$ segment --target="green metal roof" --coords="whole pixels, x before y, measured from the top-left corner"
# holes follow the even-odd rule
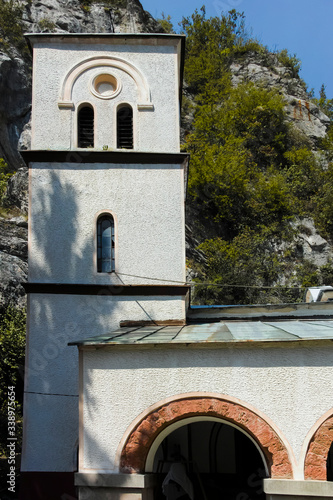
[[[333,320],[319,321],[321,320],[299,321],[278,321],[274,322],[248,321],[235,321],[197,324],[182,326],[157,326],[123,327],[104,335],[71,342],[68,345],[87,346],[126,345],[163,344],[175,344],[224,343],[251,342],[276,342],[314,340],[333,340]]]

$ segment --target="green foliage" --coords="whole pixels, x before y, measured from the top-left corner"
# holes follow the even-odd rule
[[[333,99],[328,99],[326,95],[326,89],[324,84],[323,83],[320,90],[320,94],[319,99],[315,98],[312,99],[313,103],[320,107],[320,108],[332,121],[333,117]]]
[[[13,174],[14,173],[9,172],[9,168],[7,164],[2,157],[1,159],[0,157],[0,206],[2,201],[7,187],[7,183],[9,179]]]
[[[198,106],[195,117],[193,133],[189,135],[187,142],[188,149],[192,153],[189,183],[189,192],[201,206],[203,213],[218,224],[221,236],[228,239],[235,236],[245,227],[254,228],[258,225],[284,221],[293,216],[293,204],[289,196],[290,189],[282,167],[286,164],[285,153],[288,136],[288,128],[284,120],[284,101],[276,91],[257,87],[249,82],[230,89],[219,105],[205,104]]]
[[[23,6],[16,0],[0,0],[0,45],[6,53],[10,51],[11,46],[13,46],[25,57],[30,57],[29,51],[23,35],[23,27],[22,22]]]
[[[321,147],[325,154],[327,161],[333,162],[333,99],[327,99],[326,92],[324,84],[321,86],[319,99],[315,98],[312,99],[313,103],[315,104],[330,118],[331,122],[326,135],[321,142]]]
[[[285,157],[287,161],[286,170],[286,179],[290,187],[290,193],[294,195],[295,209],[298,215],[305,215],[307,214],[316,208],[315,197],[321,185],[323,174],[322,169],[318,163],[312,151],[305,147],[299,149],[292,147],[289,151],[285,152]]]
[[[321,284],[324,275],[328,277],[331,268],[321,270],[303,257],[292,239],[298,231],[293,221],[300,216],[313,217],[323,234],[333,236],[333,166],[323,170],[319,155],[314,154],[310,140],[287,120],[284,98],[277,90],[246,81],[235,87],[231,84],[230,64],[242,58],[244,54],[256,52],[270,63],[274,60],[263,47],[246,35],[243,15],[233,11],[218,18],[206,19],[204,7],[199,14],[197,10],[190,18],[183,19],[183,28],[187,35],[185,78],[193,97],[194,122],[191,132],[187,135],[185,148],[191,153],[189,185],[190,200],[200,211],[201,224],[212,226],[217,237],[203,242],[198,248],[207,258],[205,266],[192,265],[202,281],[212,283],[212,286],[196,286],[195,299],[199,302],[230,304],[289,301],[302,300],[304,286]],[[291,77],[299,78],[300,61],[285,50],[277,54],[280,63],[291,69]],[[333,132],[331,129],[324,144],[326,157],[333,160]],[[320,107],[329,114],[333,106],[322,90]]]
[[[319,271],[313,262],[305,259],[302,263],[298,264],[295,268],[296,278],[299,283],[305,288],[313,286],[319,286],[321,281]]]
[[[322,140],[321,143],[321,147],[324,153],[326,158],[328,162],[333,162],[333,126],[332,121],[325,136]]]
[[[254,150],[259,143],[263,146],[270,145],[274,148],[283,150],[287,131],[287,127],[284,121],[284,101],[277,91],[264,89],[250,82],[241,84],[237,88],[230,87],[221,94],[215,92],[216,102],[205,100],[197,110],[195,124],[196,133],[200,133],[200,140],[210,136],[209,142],[221,144],[231,135],[244,139],[248,147]],[[210,131],[205,127],[210,124]]]
[[[317,193],[314,198],[316,205],[315,217],[315,221],[319,227],[326,237],[333,237],[333,164],[331,163],[328,168],[328,169],[322,172],[321,183]]]
[[[329,286],[333,286],[333,263],[331,259],[328,263],[320,267],[321,283],[322,285]]]
[[[196,287],[195,300],[199,302],[203,301],[208,304],[233,304],[279,302],[283,300],[300,300],[302,290],[292,290],[278,285],[279,277],[284,270],[285,265],[282,258],[282,251],[276,252],[276,246],[282,229],[278,225],[274,225],[269,228],[262,227],[254,231],[247,228],[231,241],[226,241],[220,238],[205,241],[199,248],[205,255],[207,259],[206,271],[202,281],[209,281],[212,285]],[[274,291],[267,287],[273,283],[277,284]],[[284,236],[290,239],[290,234]]]
[[[293,78],[299,78],[299,72],[301,68],[301,61],[297,58],[296,54],[293,55],[289,54],[287,49],[280,50],[277,54],[278,59],[281,64],[291,70],[291,74]]]
[[[157,20],[162,27],[165,33],[171,34],[175,34],[175,30],[174,29],[173,24],[171,21],[171,16],[169,15],[165,16],[164,12],[162,12],[162,17],[157,19]]]
[[[0,442],[0,450],[3,454],[6,450],[6,441],[7,433],[5,430],[7,423],[7,409],[8,401],[7,397],[8,387],[15,386],[16,402],[15,412],[18,420],[22,417],[23,389],[23,375],[25,348],[26,315],[24,311],[9,306],[7,309],[1,312],[0,317],[0,399],[1,403],[0,410],[0,422],[1,432],[0,433],[3,438]],[[18,422],[18,433],[20,427]]]
[[[23,388],[23,380],[22,376],[24,364],[25,344],[26,314],[23,310],[14,308],[10,306],[0,314],[0,390],[2,405],[0,410],[4,410],[5,400],[5,394],[8,385],[14,385]],[[22,402],[22,391],[17,391],[18,402],[21,408]]]
[[[187,34],[186,53],[185,80],[191,92],[195,94],[203,95],[210,100],[221,91],[230,86],[230,76],[228,69],[231,62],[237,55],[253,50],[260,50],[260,46],[255,40],[249,39],[245,32],[244,25],[244,16],[234,10],[223,16],[206,19],[204,6],[199,14],[197,9],[190,18],[183,18],[182,23],[183,32]]]
[[[55,23],[51,21],[47,18],[42,18],[38,23],[38,25],[41,30],[42,31],[51,32],[51,33],[56,31],[56,27]]]

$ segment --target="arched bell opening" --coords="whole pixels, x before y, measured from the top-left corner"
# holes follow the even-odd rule
[[[262,453],[250,436],[235,426],[220,419],[189,419],[180,426],[165,436],[153,453],[149,453],[147,463],[151,470],[157,477],[157,483],[154,494],[154,500],[178,499],[183,500],[214,500],[221,498],[243,500],[265,500],[265,495],[263,489],[263,478],[268,476],[267,469]]]
[[[77,117],[77,144],[79,148],[94,148],[94,137],[95,133],[94,126],[94,120],[95,120],[93,107],[89,104],[85,104],[80,106]]]

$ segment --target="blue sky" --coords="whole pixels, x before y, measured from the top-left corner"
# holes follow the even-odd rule
[[[296,54],[302,63],[301,75],[307,84],[309,89],[313,88],[317,97],[322,83],[326,86],[327,98],[333,98],[333,31],[332,27],[333,11],[333,0],[198,0],[141,0],[144,9],[151,13],[155,17],[161,17],[162,12],[172,17],[172,22],[176,26],[183,16],[190,16],[196,8],[200,9],[203,3],[206,7],[206,13],[207,17],[219,15],[221,11],[227,12],[233,8],[245,14],[247,27],[257,39],[271,50],[280,50],[286,48],[292,55]]]

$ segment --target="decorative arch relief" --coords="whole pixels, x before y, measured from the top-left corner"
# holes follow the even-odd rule
[[[201,416],[205,417],[209,416],[221,419],[245,431],[257,444],[265,458],[267,468],[272,479],[293,479],[293,468],[294,460],[289,446],[274,427],[265,419],[253,410],[236,400],[225,396],[211,395],[182,395],[155,406],[140,419],[136,420],[123,441],[119,452],[120,472],[127,473],[144,473],[149,452],[156,438],[169,426],[182,419]]]
[[[58,101],[58,107],[61,109],[73,109],[74,105],[72,98],[72,92],[74,84],[78,77],[86,71],[92,68],[103,68],[100,75],[100,83],[104,84],[105,86],[110,85],[109,92],[99,92],[98,79],[99,77],[95,77],[91,85],[96,96],[102,98],[112,98],[119,94],[121,90],[121,86],[111,74],[105,73],[105,67],[119,69],[127,73],[134,81],[137,87],[138,97],[138,102],[137,106],[138,110],[153,110],[154,106],[151,100],[151,94],[147,79],[139,69],[131,63],[119,57],[105,55],[101,57],[97,56],[91,57],[84,60],[72,67],[63,80],[60,97]],[[114,89],[110,88],[114,85]],[[103,81],[103,76],[105,77]]]

